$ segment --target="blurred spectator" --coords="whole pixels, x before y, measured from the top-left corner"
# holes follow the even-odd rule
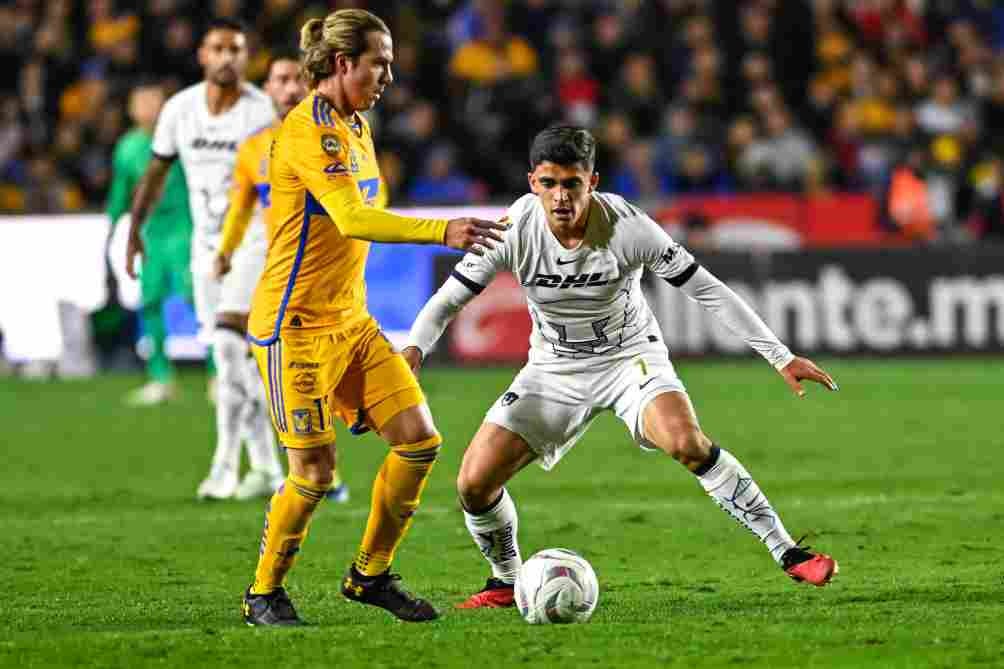
[[[918,124],[921,130],[932,135],[957,133],[970,115],[969,107],[959,97],[957,78],[950,73],[942,73],[934,81],[932,95],[917,108],[916,112]]]
[[[609,91],[607,106],[621,111],[627,114],[636,130],[643,136],[651,136],[657,132],[663,113],[665,101],[657,80],[651,55],[643,52],[635,52],[627,55],[621,67],[618,84]]]
[[[562,52],[558,59],[556,79],[559,104],[564,114],[564,120],[571,123],[591,127],[596,124],[600,94],[600,83],[588,73],[584,55],[580,50],[571,48]]]
[[[621,163],[613,174],[610,186],[611,190],[630,200],[652,201],[671,194],[670,179],[658,171],[652,144],[644,141],[633,144],[630,149],[621,155]]]
[[[413,181],[408,193],[409,200],[419,204],[461,204],[484,201],[486,189],[471,177],[458,170],[455,164],[455,153],[452,147],[441,145],[435,147],[428,152],[424,169]]]
[[[817,156],[814,144],[800,128],[794,125],[790,112],[782,107],[767,110],[764,121],[766,136],[750,145],[741,160],[744,164],[744,172],[752,176],[754,182],[764,188],[786,191],[799,191],[803,189]]]
[[[455,77],[466,82],[481,85],[491,85],[510,79],[516,79],[529,76],[536,73],[538,65],[536,53],[526,40],[507,31],[503,9],[493,6],[485,9],[481,16],[482,28],[481,35],[461,45],[454,54],[449,65],[450,72]]]

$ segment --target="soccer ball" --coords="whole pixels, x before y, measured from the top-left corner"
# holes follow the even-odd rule
[[[537,552],[524,563],[518,573],[515,584],[515,599],[521,615],[529,624],[554,624],[587,622],[597,605],[599,587],[594,570],[583,557],[572,551],[559,548],[552,548]]]

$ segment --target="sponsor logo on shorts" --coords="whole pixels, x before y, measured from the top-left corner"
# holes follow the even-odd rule
[[[314,362],[304,362],[292,361],[289,365],[289,369],[317,369],[320,367],[320,363]]]
[[[316,386],[317,380],[317,373],[313,371],[304,371],[296,374],[291,385],[298,393],[309,394],[313,392]]]
[[[327,155],[332,156],[338,155],[341,150],[341,144],[336,136],[329,134],[324,134],[321,138],[321,148]]]
[[[500,401],[501,406],[505,407],[510,405],[519,399],[519,395],[515,393],[510,391],[505,393],[502,397]]]
[[[311,409],[294,409],[291,413],[293,421],[294,432],[298,434],[306,434],[312,432],[312,424]]]

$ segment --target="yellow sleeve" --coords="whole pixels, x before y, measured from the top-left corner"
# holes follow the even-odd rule
[[[219,253],[228,256],[232,255],[240,244],[248,228],[254,212],[256,193],[253,177],[248,171],[248,167],[252,164],[249,160],[249,143],[245,143],[241,148],[238,154],[233,182],[229,197],[229,203],[222,229],[222,235]]]
[[[292,136],[290,165],[304,183],[308,191],[322,206],[342,234],[347,237],[383,242],[443,243],[448,221],[444,219],[420,219],[393,214],[366,204],[350,171],[348,140],[334,128],[318,126],[303,118],[291,119],[297,125],[290,128]]]
[[[331,191],[319,200],[343,236],[379,242],[398,243],[430,243],[443,244],[448,221],[444,219],[427,219],[402,216],[365,204],[357,189],[345,189]]]

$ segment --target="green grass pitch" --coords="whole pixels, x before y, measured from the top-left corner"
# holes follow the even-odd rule
[[[264,502],[197,503],[193,493],[210,460],[213,432],[201,374],[183,375],[184,397],[164,409],[128,410],[120,396],[140,379],[114,376],[85,382],[38,384],[0,379],[3,466],[0,470],[0,667],[575,667],[919,667],[1004,666],[1004,485],[1000,358],[954,360],[827,361],[842,390],[831,394],[814,387],[798,401],[766,365],[753,362],[679,362],[706,432],[745,462],[795,535],[811,531],[810,543],[840,559],[840,578],[825,590],[795,585],[781,573],[758,542],[713,505],[689,474],[665,456],[640,453],[615,417],[604,416],[552,474],[531,466],[510,487],[521,513],[520,539],[524,555],[552,545],[580,551],[593,563],[602,586],[599,607],[589,625],[530,627],[513,610],[455,611],[451,606],[482,584],[488,570],[464,529],[452,487],[462,452],[488,405],[504,391],[513,370],[427,369],[422,378],[446,446],[395,566],[409,587],[431,598],[446,615],[433,624],[408,625],[339,597],[337,584],[358,543],[368,508],[369,485],[385,450],[375,438],[339,435],[341,473],[352,488],[350,504],[321,506],[288,585],[301,614],[315,626],[292,630],[251,629],[241,623],[238,604],[255,566]]]

